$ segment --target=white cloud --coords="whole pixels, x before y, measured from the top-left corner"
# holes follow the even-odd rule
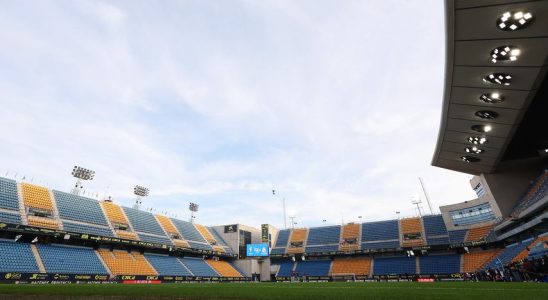
[[[441,106],[443,67],[443,10],[439,1],[416,3],[378,1],[320,2],[247,1],[226,3],[183,2],[177,3],[69,1],[43,3],[29,10],[29,2],[8,3],[0,14],[0,71],[0,125],[5,129],[0,138],[4,150],[0,160],[0,172],[25,173],[41,184],[68,191],[73,181],[68,175],[73,163],[97,170],[96,180],[88,184],[88,190],[113,195],[120,204],[132,204],[131,188],[135,183],[150,187],[152,192],[144,205],[185,217],[188,201],[200,202],[199,221],[209,224],[244,222],[255,226],[266,221],[281,226],[281,198],[285,197],[290,208],[297,210],[299,225],[319,225],[324,218],[332,223],[355,220],[359,213],[365,221],[394,217],[396,209],[404,214],[415,214],[409,197],[422,193],[417,177],[422,175],[435,206],[466,200],[474,196],[468,185],[469,176],[429,166],[436,140]],[[278,191],[278,200],[273,200],[272,187]]]

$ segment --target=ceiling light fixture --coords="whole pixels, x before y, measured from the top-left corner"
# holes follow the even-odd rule
[[[502,73],[493,73],[484,77],[483,80],[485,82],[495,84],[509,86],[511,83],[512,76],[508,74]]]
[[[492,126],[490,125],[474,125],[470,127],[472,128],[471,129],[475,131],[484,133],[489,132],[492,130]]]
[[[534,21],[534,17],[531,13],[527,12],[525,13],[520,11],[518,12],[510,12],[506,11],[497,21],[497,25],[499,29],[506,31],[513,31],[522,29],[528,26]]]
[[[466,147],[464,148],[465,152],[469,153],[480,154],[484,152],[484,150],[480,148],[476,147],[478,146],[473,146],[471,147]]]
[[[461,156],[461,160],[467,163],[473,163],[481,161],[481,159],[477,157],[471,156]]]
[[[483,119],[494,119],[498,117],[500,115],[496,112],[487,110],[483,110],[475,112],[475,116],[476,116]]]
[[[471,136],[469,137],[468,138],[468,142],[469,142],[475,145],[482,145],[486,143],[487,143],[487,139],[485,137],[475,136]]]
[[[517,60],[517,57],[521,54],[521,50],[518,48],[514,46],[501,46],[496,48],[491,51],[491,55],[492,59],[490,60],[494,63],[497,63],[499,61],[513,61]]]
[[[484,102],[487,103],[493,104],[494,103],[499,103],[503,101],[504,101],[504,97],[497,92],[492,92],[494,93],[485,93],[481,95],[479,99]]]

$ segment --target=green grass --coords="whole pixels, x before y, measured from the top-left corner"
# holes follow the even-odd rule
[[[124,296],[112,299],[155,299],[159,298],[186,299],[278,299],[286,300],[295,299],[303,300],[311,299],[374,299],[383,300],[406,299],[431,299],[450,300],[454,299],[479,300],[510,300],[524,299],[537,300],[548,299],[548,283],[538,283],[440,282],[433,283],[300,283],[296,284],[284,283],[227,283],[205,284],[174,284],[152,285],[0,285],[0,299],[17,299],[17,296],[28,295],[35,295],[27,299],[61,299],[66,296],[71,299],[87,299],[91,298],[100,299],[110,296]],[[51,296],[44,298],[45,294]]]

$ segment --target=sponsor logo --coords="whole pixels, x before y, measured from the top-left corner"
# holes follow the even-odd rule
[[[122,280],[135,280],[136,276],[132,275],[125,275],[121,276],[122,278]]]
[[[146,279],[149,280],[158,280],[158,276],[147,276]]]
[[[4,223],[0,223],[0,228],[2,229],[6,227],[8,225]]]
[[[95,275],[95,280],[108,280],[108,276],[106,275]]]
[[[76,275],[74,276],[75,280],[88,280],[92,278],[91,275]]]
[[[29,280],[43,280],[47,279],[48,275],[47,274],[33,273],[29,278]]]
[[[69,280],[69,276],[68,275],[56,274],[53,277],[54,280]]]
[[[18,280],[21,279],[22,274],[20,273],[6,273],[4,276],[5,280],[6,279]]]

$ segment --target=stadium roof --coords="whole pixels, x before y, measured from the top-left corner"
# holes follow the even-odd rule
[[[547,68],[548,40],[548,1],[525,1],[527,2],[487,0],[480,1],[446,0],[446,65],[441,125],[432,165],[457,171],[473,174],[494,172],[501,160],[538,156],[537,148],[546,147],[547,136],[546,113],[546,98],[546,84],[544,80]],[[531,106],[533,102],[538,102],[533,113]]]

